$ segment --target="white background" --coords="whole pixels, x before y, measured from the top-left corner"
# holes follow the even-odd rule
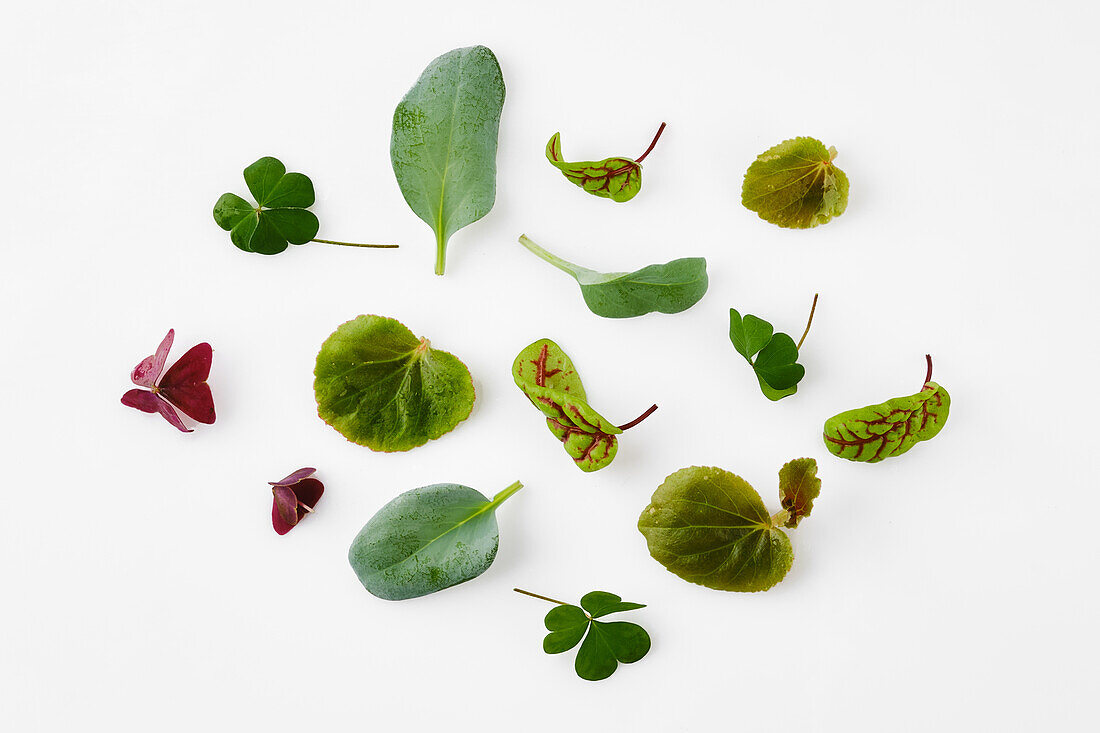
[[[0,717],[6,730],[605,730],[1079,730],[1090,727],[1096,680],[1096,307],[1098,150],[1096,4],[1084,2],[541,3],[493,2],[293,3],[25,3],[8,6],[0,33],[2,306],[3,505],[0,509]],[[433,276],[434,235],[403,203],[387,156],[392,109],[426,64],[447,49],[481,42],[496,51],[506,80],[496,208],[452,239],[446,277]],[[766,594],[727,594],[684,583],[651,559],[634,521],[668,473],[691,464],[722,466],[750,480],[775,512],[779,465],[801,454],[819,459],[824,489],[811,517],[792,533],[796,561],[786,580]],[[404,454],[380,455],[347,442],[316,417],[311,384],[315,352],[335,326],[363,312],[393,316],[467,362],[479,393],[473,416],[444,438]],[[363,590],[345,561],[350,539],[382,504],[409,488],[453,480],[492,494],[518,477],[527,487],[501,508],[498,561],[479,579],[422,599],[385,603]],[[597,410],[622,423],[656,401],[661,409],[623,437],[616,462],[592,476],[578,472],[510,379],[511,360],[524,345],[545,335],[572,355]],[[400,243],[395,252],[306,245],[272,258],[238,252],[209,216],[221,192],[246,193],[240,170],[267,154],[315,180],[322,237]],[[741,174],[760,151],[799,134],[836,146],[852,187],[847,214],[813,231],[784,231],[739,205]],[[650,605],[632,616],[652,632],[652,653],[599,684],[576,679],[570,656],[541,653],[543,603],[511,592],[513,585],[570,600],[598,587]],[[572,282],[515,243],[522,232],[561,255],[598,270],[626,270],[683,256],[706,256],[712,279],[707,298],[685,314],[612,321],[591,315]],[[927,351],[954,403],[940,437],[879,466],[838,461],[821,445],[821,422],[833,413],[919,390]],[[118,403],[132,368],[172,326],[178,331],[173,360],[198,341],[211,342],[218,423],[187,435]],[[822,298],[801,358],[808,372],[796,396],[770,404],[727,338],[729,306],[761,315],[798,338],[814,291]],[[645,164],[643,192],[626,205],[584,195],[543,159],[545,140],[560,130],[567,159],[640,154],[662,120],[669,128]],[[269,482],[303,465],[316,466],[328,489],[315,514],[284,538],[271,531]]]

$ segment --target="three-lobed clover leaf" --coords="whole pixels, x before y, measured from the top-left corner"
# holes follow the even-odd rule
[[[548,654],[559,654],[570,650],[580,644],[574,666],[579,677],[593,682],[609,678],[616,670],[619,663],[630,664],[642,659],[651,648],[651,640],[645,629],[634,623],[619,621],[610,622],[596,620],[611,614],[644,608],[644,604],[623,602],[620,596],[604,591],[594,591],[583,596],[579,607],[516,588],[517,592],[557,604],[545,617],[544,624],[549,632],[543,640],[543,649]]]
[[[915,394],[896,398],[883,403],[845,411],[826,420],[823,431],[823,439],[829,451],[838,457],[853,461],[873,463],[903,454],[919,442],[929,440],[938,435],[948,418],[951,401],[950,396],[944,388],[931,380],[932,372],[932,357],[926,354],[927,370],[922,390]]]
[[[666,125],[663,121],[649,146],[636,160],[625,157],[613,157],[598,161],[567,162],[562,158],[560,134],[556,132],[548,141],[545,152],[547,159],[569,180],[591,194],[618,202],[625,202],[631,200],[641,189],[641,163],[654,148]]]
[[[316,201],[312,181],[302,173],[288,173],[282,162],[273,157],[263,157],[244,169],[244,180],[256,202],[255,206],[234,193],[225,193],[216,202],[213,213],[216,223],[230,234],[232,243],[244,251],[270,255],[280,253],[287,249],[288,243],[303,244],[311,241],[318,233],[319,221],[313,213],[307,210]]]
[[[570,359],[558,345],[549,339],[541,339],[524,348],[513,362],[513,375],[515,383],[545,416],[548,428],[562,443],[567,453],[581,470],[588,472],[596,471],[610,464],[617,452],[617,435],[638,424],[658,408],[655,404],[637,418],[621,426],[616,426],[589,406],[582,383]]]
[[[756,374],[762,393],[773,402],[797,392],[797,384],[804,377],[805,368],[797,363],[799,349],[804,341],[811,325],[818,297],[816,293],[806,328],[798,344],[786,333],[775,333],[771,323],[750,314],[743,316],[735,309],[730,308],[730,338],[736,351],[746,359]]]
[[[748,169],[744,177],[742,191],[742,204],[763,219],[784,228],[809,228],[823,224],[844,213],[847,205],[849,185],[847,175],[833,164],[837,154],[836,148],[827,148],[818,140],[806,136],[785,141],[760,154]]]

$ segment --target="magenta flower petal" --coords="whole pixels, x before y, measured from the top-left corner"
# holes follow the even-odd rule
[[[133,369],[131,376],[133,383],[143,387],[152,388],[162,373],[167,357],[174,340],[174,329],[170,329],[153,355],[145,358]]]
[[[207,343],[200,343],[184,354],[164,375],[157,387],[160,394],[187,415],[198,422],[208,424],[214,423],[216,418],[212,394],[206,382],[209,375],[212,359],[212,347]]]
[[[268,482],[273,486],[272,524],[276,532],[281,535],[285,534],[298,524],[304,516],[312,511],[323,494],[325,488],[320,480],[310,477],[316,470],[312,468],[303,468],[293,472],[280,482]]]
[[[291,486],[306,478],[316,472],[316,468],[306,467],[297,470],[278,482],[268,482],[273,486]]]
[[[299,521],[297,498],[292,490],[286,487],[277,486],[272,489],[274,497],[272,511],[272,521],[274,529],[278,534],[283,535],[290,531]]]
[[[154,393],[139,389],[131,389],[125,393],[121,399],[121,403],[147,413],[159,413],[172,425],[183,432],[192,432],[184,424],[171,405]]]

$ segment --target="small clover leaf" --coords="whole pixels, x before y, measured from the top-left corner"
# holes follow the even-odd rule
[[[545,617],[544,624],[549,632],[543,640],[543,650],[548,654],[556,654],[571,650],[580,643],[574,666],[578,676],[591,682],[609,678],[616,670],[619,663],[630,664],[643,658],[650,650],[651,640],[645,629],[634,623],[618,621],[612,622],[595,620],[613,613],[645,608],[644,604],[625,602],[617,595],[604,591],[593,591],[581,598],[580,607],[516,588],[516,592],[557,604]]]
[[[776,401],[797,392],[797,383],[804,377],[805,368],[797,362],[799,350],[809,331],[818,298],[815,294],[806,328],[798,344],[786,333],[775,333],[771,323],[750,314],[743,316],[735,309],[730,308],[730,338],[736,351],[746,359],[756,374],[762,392],[769,400]]]
[[[318,217],[307,209],[315,203],[315,194],[312,181],[305,174],[294,172],[288,173],[282,162],[273,157],[263,157],[243,170],[246,185],[256,201],[255,206],[234,193],[225,193],[217,201],[213,210],[213,217],[218,226],[229,232],[232,243],[243,251],[271,255],[285,251],[289,244],[302,244],[314,242],[361,247],[394,248],[398,245],[357,244],[316,238],[319,228]]]

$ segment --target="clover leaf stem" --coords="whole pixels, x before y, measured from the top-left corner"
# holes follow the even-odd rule
[[[644,420],[659,408],[655,403],[638,417],[624,425],[618,426],[619,430],[625,431],[635,426]]]
[[[803,343],[809,332],[812,322],[819,296],[819,294],[815,293],[812,304],[808,320],[804,332],[797,345],[796,349],[801,349]]]
[[[309,241],[315,242],[345,246],[372,248],[398,248],[400,245],[392,244],[378,244],[354,243],[316,238]]]
[[[662,122],[659,128],[647,149],[634,161],[637,163],[641,163],[655,147],[666,126],[666,122]]]
[[[541,595],[517,588],[512,589],[518,593],[523,594],[538,599],[550,602],[559,605],[571,605],[564,602],[545,596]]]

